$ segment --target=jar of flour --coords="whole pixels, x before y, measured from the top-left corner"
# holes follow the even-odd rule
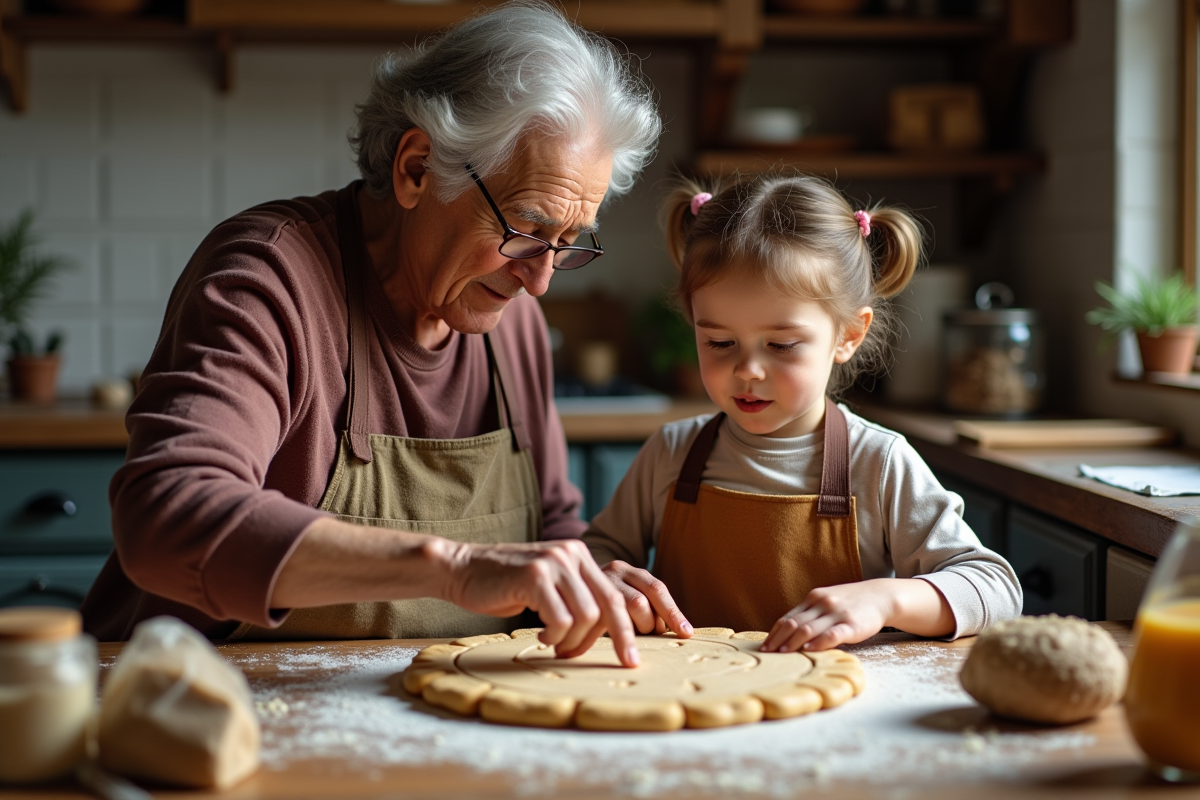
[[[19,783],[51,779],[69,773],[86,755],[86,730],[96,698],[98,663],[95,639],[81,633],[81,616],[73,610],[49,607],[17,607],[0,610],[0,783]]]

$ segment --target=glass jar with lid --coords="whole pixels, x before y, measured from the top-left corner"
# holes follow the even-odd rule
[[[20,783],[52,779],[71,772],[86,755],[86,732],[95,701],[98,667],[96,644],[92,637],[81,634],[81,617],[75,610],[50,607],[17,607],[0,610],[0,783]]]
[[[1042,336],[1036,312],[1030,309],[1012,308],[1013,293],[1005,284],[988,282],[979,288],[975,296],[976,308],[946,312],[944,319],[944,384],[943,401],[947,410],[957,413],[991,416],[1022,416],[1033,412],[1040,406],[1044,384]]]

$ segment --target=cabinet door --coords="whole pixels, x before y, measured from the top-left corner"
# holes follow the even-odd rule
[[[934,473],[944,488],[962,496],[964,503],[963,519],[978,536],[984,546],[1002,555],[1008,554],[1005,539],[1005,503],[999,498],[985,491],[942,473]]]
[[[588,503],[592,517],[601,511],[611,498],[617,486],[628,470],[640,449],[640,444],[596,445],[592,447],[588,467],[589,474]]]
[[[1047,614],[1073,615],[1090,620],[1099,619],[1103,607],[1101,599],[1103,556],[1103,545],[1089,534],[1018,507],[1011,507],[1008,517],[1008,558],[1022,585],[1024,592],[1023,614]]]
[[[121,451],[74,452],[12,451],[0,454],[0,554],[89,553],[103,554],[112,550],[111,516],[108,498],[108,486],[113,474],[125,459]]]
[[[75,608],[80,604],[106,561],[106,556],[11,556],[0,560],[0,607],[27,605],[51,605]]]

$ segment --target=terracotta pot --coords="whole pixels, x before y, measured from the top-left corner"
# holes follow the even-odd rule
[[[58,356],[43,356],[39,357],[13,357],[7,363],[10,387],[13,398],[17,400],[40,403],[52,403],[56,398],[56,386],[57,372],[60,362]]]
[[[1137,338],[1143,371],[1177,374],[1187,374],[1191,372],[1195,361],[1198,341],[1200,341],[1200,327],[1193,325],[1166,329],[1157,337],[1139,331]]]

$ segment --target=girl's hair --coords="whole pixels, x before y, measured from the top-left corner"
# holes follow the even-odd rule
[[[834,366],[827,392],[834,397],[849,387],[860,373],[881,370],[888,365],[889,343],[897,323],[887,300],[902,291],[911,279],[922,257],[922,227],[911,214],[897,207],[875,205],[867,209],[870,231],[839,191],[827,180],[809,175],[771,172],[703,184],[682,178],[661,209],[668,250],[680,274],[676,296],[688,321],[692,323],[691,300],[696,291],[735,273],[762,280],[781,294],[820,303],[834,320],[838,335],[858,326],[857,310],[870,305],[875,317],[862,344],[849,363]],[[701,193],[711,193],[711,200],[693,202]]]
[[[436,177],[439,197],[447,203],[473,185],[464,165],[469,163],[482,178],[505,167],[522,135],[535,129],[580,144],[595,142],[613,152],[610,196],[627,193],[645,164],[653,157],[662,128],[651,86],[631,67],[631,60],[604,38],[580,28],[543,0],[518,0],[464,20],[406,54],[389,53],[376,66],[368,97],[356,107],[357,125],[350,138],[365,185],[377,197],[392,193],[392,162],[402,134],[414,126],[428,133],[432,147],[427,166]]]

